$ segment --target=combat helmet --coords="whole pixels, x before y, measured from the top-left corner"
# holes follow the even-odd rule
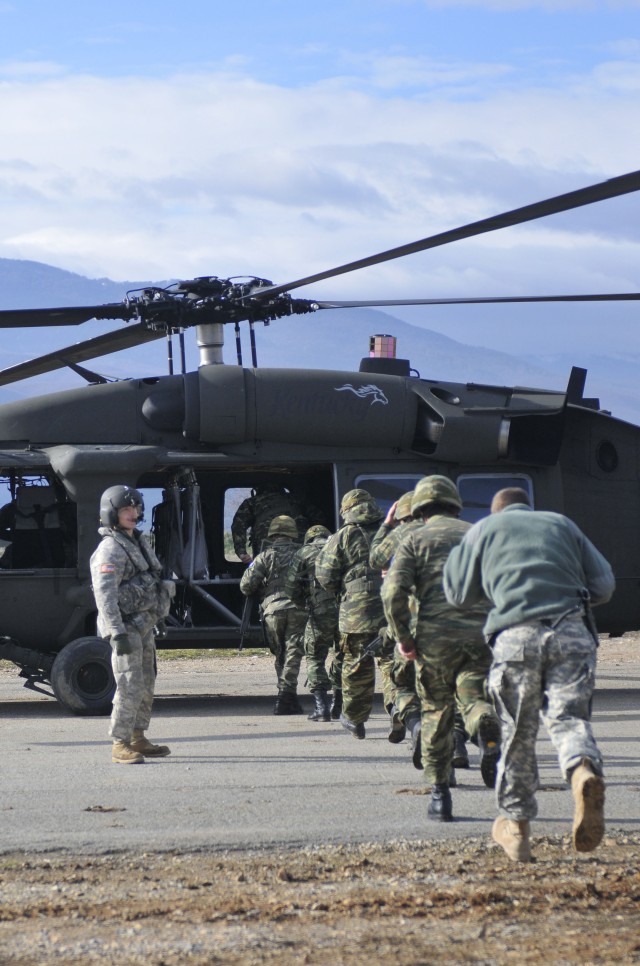
[[[127,485],[122,484],[110,487],[102,493],[100,504],[100,521],[103,526],[114,527],[118,525],[118,511],[127,507],[138,507],[140,511],[139,521],[143,521],[144,503],[142,495],[138,490]]]
[[[381,510],[376,501],[368,491],[361,488],[356,488],[349,491],[343,496],[340,507],[340,514],[346,523],[352,523],[373,522],[378,519],[383,515]]]
[[[411,491],[402,495],[397,502],[395,513],[395,519],[399,521],[412,517],[412,504],[414,493],[415,492]]]
[[[306,532],[304,538],[304,544],[307,544],[319,537],[323,537],[327,538],[332,534],[325,526],[317,524],[310,527]]]
[[[268,537],[272,538],[276,536],[286,536],[292,539],[298,539],[298,528],[293,518],[287,515],[280,515],[275,517],[271,522],[268,531]]]
[[[419,481],[414,490],[411,505],[411,509],[413,516],[429,504],[442,504],[449,506],[458,511],[462,510],[462,502],[456,485],[447,477],[440,475],[434,474],[426,477]]]

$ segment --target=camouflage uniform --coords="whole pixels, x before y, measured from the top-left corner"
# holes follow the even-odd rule
[[[391,630],[387,627],[384,637],[391,642],[391,648],[383,649],[379,661],[379,666],[383,680],[383,691],[385,707],[390,714],[396,709],[401,721],[405,721],[406,717],[420,714],[420,702],[416,692],[415,673],[414,663],[405,660],[395,646],[395,641]],[[409,530],[422,525],[422,521],[410,520],[392,527],[383,522],[372,542],[370,556],[371,566],[382,571],[388,570],[400,541]]]
[[[593,763],[598,774],[602,774],[602,757],[595,741],[590,724],[592,692],[595,684],[596,646],[594,639],[586,630],[580,613],[555,621],[526,623],[502,631],[495,639],[492,665],[489,677],[489,689],[500,718],[502,730],[503,762],[498,771],[497,792],[499,814],[516,820],[536,818],[537,812],[535,793],[539,786],[535,747],[541,715],[557,753],[561,772],[567,781],[574,767],[585,757]]]
[[[340,598],[339,617],[340,647],[344,655],[342,678],[344,718],[357,725],[363,725],[371,713],[375,687],[375,663],[372,657],[357,664],[364,648],[379,632],[385,622],[380,596],[381,574],[370,567],[369,558],[371,541],[377,530],[382,511],[367,491],[358,489],[348,492],[343,499],[341,508],[344,524],[325,544],[316,561],[316,577],[324,588]]]
[[[112,664],[116,687],[109,734],[115,740],[130,744],[134,731],[145,731],[149,725],[155,682],[155,649],[154,626],[168,614],[171,596],[175,589],[173,582],[161,580],[161,565],[144,534],[136,529],[129,535],[119,528],[103,527],[99,530],[102,539],[90,561],[93,590],[98,610],[97,627],[99,635],[107,640],[126,633],[132,646],[131,653],[118,655],[113,648]]]
[[[495,718],[494,710],[485,697],[485,683],[491,661],[491,654],[481,632],[487,610],[478,607],[464,616],[446,601],[442,587],[442,571],[450,550],[460,541],[470,525],[445,514],[435,514],[423,525],[410,529],[399,545],[383,586],[382,595],[387,619],[396,639],[401,642],[414,640],[409,602],[414,588],[419,604],[415,641],[417,660],[417,687],[422,709],[422,755],[425,780],[437,786],[449,784],[454,746],[453,733],[454,715],[457,698],[467,731],[475,737],[484,716]]]
[[[300,545],[287,535],[275,535],[271,546],[257,555],[242,576],[240,583],[240,591],[247,596],[258,594],[260,599],[265,630],[270,649],[274,655],[279,691],[295,696],[303,651],[303,637],[307,616],[305,611],[294,603],[285,593],[284,587],[286,575],[292,560]]]
[[[320,586],[315,576],[315,566],[316,560],[331,533],[323,527],[311,527],[305,536],[305,544],[294,556],[286,577],[284,587],[285,592],[295,604],[306,609],[308,615],[304,635],[304,647],[310,692],[330,690],[331,683],[325,667],[326,660],[330,650],[335,647],[338,637],[338,606],[335,596]],[[317,535],[306,538],[316,530],[320,531]]]
[[[499,815],[514,822],[527,821],[538,813],[535,794],[539,785],[535,750],[540,713],[556,750],[562,772],[566,780],[585,758],[595,775],[602,776],[602,759],[591,730],[590,719],[595,673],[597,638],[586,622],[583,599],[599,603],[609,600],[616,585],[609,564],[571,520],[557,513],[534,511],[523,503],[514,503],[475,524],[452,554],[445,570],[445,591],[449,600],[458,607],[471,607],[486,594],[492,605],[484,630],[493,643],[493,660],[488,685],[501,721],[503,750],[496,786]]]
[[[251,554],[254,558],[262,549],[267,538],[270,523],[277,516],[286,515],[295,520],[300,540],[312,523],[323,523],[322,515],[318,509],[293,497],[283,487],[262,487],[241,503],[233,518],[231,525],[231,533],[235,551],[240,560],[247,555],[247,540],[250,536]]]

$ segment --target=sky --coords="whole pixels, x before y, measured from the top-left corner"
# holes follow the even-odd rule
[[[75,0],[0,0],[0,257],[40,261],[94,278],[122,280],[255,275],[282,283],[640,168],[640,0],[329,0],[309,5],[296,0],[183,0],[111,0],[107,5]],[[323,299],[428,298],[639,291],[640,197],[637,193],[327,280],[296,294]],[[472,344],[521,352],[561,352],[573,347],[631,354],[637,351],[637,302],[624,305],[396,309],[400,317]]]

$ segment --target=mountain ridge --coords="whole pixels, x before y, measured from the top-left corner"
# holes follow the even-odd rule
[[[601,397],[603,407],[630,421],[640,421],[640,394],[636,378],[639,356],[578,354],[578,361],[565,353],[545,351],[527,358],[480,345],[470,345],[431,329],[401,320],[386,311],[366,307],[357,309],[329,309],[308,315],[288,317],[255,327],[260,367],[354,369],[367,354],[369,336],[388,332],[397,338],[398,357],[407,358],[421,377],[446,382],[484,383],[560,390],[566,386],[572,365],[578,364],[589,370],[586,395]],[[0,258],[0,309],[36,308],[93,305],[122,301],[127,291],[153,285],[166,286],[168,281],[116,281],[106,278],[93,279],[36,261]],[[7,332],[0,348],[0,368],[106,333],[114,322],[92,322],[76,327],[48,327]],[[163,340],[85,363],[87,367],[115,378],[160,375],[167,371]],[[79,375],[66,369],[0,388],[0,402],[77,386]],[[187,368],[195,368],[199,362],[194,339],[186,337]],[[236,363],[234,339],[229,338],[224,351],[225,363]],[[242,326],[243,365],[251,365],[246,327]]]

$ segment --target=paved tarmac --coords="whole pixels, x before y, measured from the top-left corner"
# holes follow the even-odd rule
[[[472,768],[457,773],[459,785],[453,792],[455,821],[450,824],[427,822],[423,775],[412,766],[408,744],[392,745],[387,741],[388,723],[379,695],[363,742],[350,737],[338,723],[313,723],[304,716],[277,717],[272,714],[274,669],[269,658],[244,656],[233,660],[161,661],[150,738],[171,744],[172,756],[136,767],[111,764],[106,717],[72,717],[50,698],[25,690],[15,671],[0,673],[0,713],[3,741],[0,795],[0,853],[22,850],[114,851],[133,847],[150,849],[233,848],[424,839],[446,839],[489,834],[495,813],[494,794],[482,784],[475,747],[469,745]],[[640,663],[601,668],[594,700],[594,729],[606,762],[608,827],[636,832],[640,824],[640,764],[639,759]],[[552,747],[541,728],[539,751],[541,785],[535,835],[569,834],[573,800],[560,775]],[[305,694],[302,704],[310,712],[313,698]]]

